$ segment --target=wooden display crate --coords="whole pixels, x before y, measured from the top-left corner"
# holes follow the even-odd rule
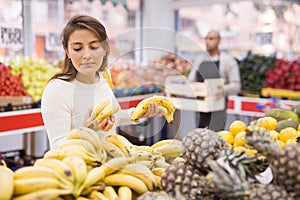
[[[174,104],[177,109],[194,111],[209,112],[223,110],[225,106],[225,97],[221,98],[217,100],[214,94],[216,93],[219,86],[223,87],[223,82],[221,78],[215,78],[207,79],[203,82],[189,82],[185,77],[180,75],[181,76],[167,76],[165,83],[165,90],[166,96],[172,100]]]
[[[14,105],[29,104],[33,102],[32,98],[28,96],[7,96],[3,97],[0,97],[0,106],[7,106],[9,104]]]

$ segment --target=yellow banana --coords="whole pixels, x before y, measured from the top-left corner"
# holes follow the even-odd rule
[[[57,198],[61,195],[65,195],[70,194],[69,191],[55,188],[50,188],[48,189],[44,189],[36,191],[22,195],[15,197],[11,200],[52,200]]]
[[[129,156],[136,155],[137,151],[134,145],[125,137],[121,135],[117,134],[111,134],[106,136],[106,140],[114,144],[121,149],[126,156]]]
[[[113,158],[114,157],[125,157],[125,155],[121,149],[114,144],[108,141],[109,140],[104,140],[100,142],[102,143],[101,144],[103,148],[104,148],[108,155],[109,155]]]
[[[151,171],[154,175],[159,176],[161,177],[163,174],[166,168],[158,167],[154,167],[156,168],[152,168]]]
[[[137,160],[136,163],[143,165],[149,168],[150,170],[154,165],[154,161],[152,160]]]
[[[168,116],[168,123],[170,120],[170,124],[172,122],[173,114],[175,111],[175,107],[172,101],[168,98],[164,96],[156,95],[153,96],[148,98],[143,99],[136,107],[136,108],[133,112],[131,118],[131,120],[135,122],[139,122],[139,118],[147,111],[148,107],[151,103],[155,103],[159,106],[162,106],[166,108],[169,113],[170,116]]]
[[[137,151],[137,154],[134,156],[136,156],[138,161],[147,160],[153,160],[153,158],[152,154],[146,151]]]
[[[103,147],[104,146],[100,146],[97,150],[96,154],[99,159],[101,163],[99,164],[102,164],[106,162],[107,161],[107,157],[108,157],[107,153]]]
[[[49,159],[42,158],[35,161],[34,166],[40,166],[44,167],[49,168],[56,171],[60,176],[61,178],[66,180],[72,183],[74,183],[75,178],[71,170],[68,165],[67,165],[63,162],[62,161],[57,159],[53,159],[49,158]]]
[[[91,115],[91,119],[95,119],[104,108],[110,104],[110,100],[102,98],[100,99],[99,99],[92,111]]]
[[[103,195],[106,197],[111,200],[120,200],[117,193],[113,187],[111,186],[106,186],[103,191]]]
[[[134,145],[138,152],[139,151],[145,151],[151,153],[152,153],[152,149],[151,146],[145,145]]]
[[[173,121],[173,117],[174,113],[171,113],[168,109],[164,107],[159,105],[158,108],[163,114],[165,118],[167,121],[167,123],[171,124]]]
[[[89,200],[91,199],[81,196],[80,196],[75,199],[77,200]]]
[[[39,190],[43,189],[56,188],[62,188],[66,187],[64,184],[55,178],[45,177],[35,177],[33,178],[26,178],[18,179],[14,180],[14,195],[20,195],[33,192]],[[69,190],[70,194],[74,191],[70,190]]]
[[[63,148],[67,146],[71,146],[76,145],[80,146],[90,152],[95,154],[97,153],[95,148],[89,141],[82,139],[69,139],[67,140],[56,148],[59,149]]]
[[[182,156],[182,145],[174,144],[169,144],[161,146],[160,146],[154,149],[154,151],[160,152],[165,158],[166,162],[170,163],[176,158]]]
[[[134,161],[134,159],[130,157],[115,157],[98,167],[96,167],[92,169],[88,172],[87,176],[82,186],[82,189],[89,187],[101,180],[106,176],[107,176],[118,170],[119,170],[128,164]]]
[[[54,149],[50,150],[44,154],[44,158],[53,158],[61,160],[69,156],[78,156],[82,158],[84,160],[86,164],[90,164],[91,165],[96,166],[102,163],[102,162],[98,156],[98,154],[94,154],[87,151],[87,150],[80,146],[76,145],[71,145],[58,149]]]
[[[140,179],[130,175],[124,174],[111,174],[103,179],[104,184],[111,186],[126,186],[130,188],[136,192],[141,195],[142,194],[148,191],[148,189],[145,183]]]
[[[111,200],[109,199],[105,196],[104,195],[104,194],[99,191],[92,191],[89,196],[89,199],[94,200]]]
[[[72,185],[72,183],[60,176],[58,172],[53,169],[47,167],[41,166],[28,166],[20,168],[14,172],[14,179],[30,178],[39,177],[44,177],[55,178],[67,185]]]
[[[158,147],[160,146],[172,144],[182,145],[182,141],[177,139],[166,139],[158,141],[157,142],[151,145],[151,147],[153,150]]]
[[[122,186],[118,188],[118,195],[120,200],[132,200],[132,192],[130,188],[126,186]]]
[[[10,200],[13,194],[14,184],[14,172],[10,169],[6,167],[1,165],[0,168],[0,199],[3,200]]]
[[[63,159],[64,164],[65,163],[69,166],[75,178],[74,189],[74,196],[77,197],[80,195],[80,191],[78,191],[81,186],[83,183],[87,175],[87,169],[85,161],[80,157],[76,156],[69,156]]]
[[[127,165],[116,173],[127,174],[133,176],[142,180],[147,186],[148,190],[152,191],[154,188],[154,186],[155,184],[153,175],[150,169],[144,165],[136,163],[132,163]]]
[[[160,176],[153,174],[154,179],[155,183],[155,188],[159,190],[161,189],[161,176]]]
[[[97,123],[101,122],[102,120],[118,112],[119,111],[119,107],[118,106],[114,106],[111,104],[108,105],[97,115],[96,120]]]
[[[96,149],[98,149],[100,141],[100,136],[93,130],[89,128],[85,127],[78,127],[80,128],[75,128],[70,131],[69,132],[67,136],[68,139],[81,139],[89,141],[94,147]]]
[[[169,166],[170,164],[167,162],[166,161],[165,157],[163,156],[157,159],[155,159],[154,164],[155,167],[165,168]]]
[[[111,76],[111,73],[109,68],[106,68],[103,72],[102,70],[102,75],[106,80],[111,89],[113,89],[113,84]]]

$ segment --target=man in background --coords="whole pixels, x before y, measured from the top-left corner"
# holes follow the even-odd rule
[[[201,73],[201,69],[209,67],[210,68],[203,71],[216,71],[217,71],[219,77],[222,78],[224,85],[223,87],[218,87],[218,92],[214,94],[216,99],[221,97],[225,97],[225,106],[224,110],[211,112],[199,112],[200,116],[199,121],[198,128],[203,128],[207,127],[210,129],[217,131],[224,130],[225,120],[226,122],[227,98],[228,96],[237,94],[241,87],[240,73],[238,64],[235,58],[229,54],[225,52],[220,50],[219,47],[221,41],[221,37],[219,31],[213,30],[209,31],[205,38],[206,53],[197,57],[194,62],[191,72],[188,77],[189,81],[196,82],[203,82],[206,77],[206,74]]]

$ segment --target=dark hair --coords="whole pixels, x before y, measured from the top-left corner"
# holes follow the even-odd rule
[[[108,37],[105,28],[101,23],[100,21],[95,18],[91,16],[79,14],[72,17],[62,30],[61,36],[62,44],[64,49],[68,49],[68,43],[70,36],[74,31],[82,29],[86,29],[91,31],[95,33],[98,37],[106,53],[103,59],[103,61],[99,69],[99,71],[104,71],[108,64],[108,58],[109,50]],[[66,53],[65,56],[63,64],[62,71],[56,74],[52,77],[51,76],[50,80],[57,78],[68,81],[73,81],[76,77],[77,71],[68,57]]]

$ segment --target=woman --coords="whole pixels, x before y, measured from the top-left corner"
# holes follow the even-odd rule
[[[42,115],[43,119],[50,143],[50,149],[55,148],[66,140],[67,133],[73,128],[84,126],[90,117],[91,111],[100,98],[106,98],[110,99],[112,104],[119,106],[118,102],[106,80],[101,74],[107,67],[109,50],[108,39],[105,28],[97,19],[86,15],[76,15],[67,23],[62,32],[62,43],[65,54],[64,64],[62,71],[51,78],[46,87],[43,94],[41,104]],[[115,115],[102,120],[99,124],[92,127],[96,131],[102,131],[110,133],[115,132],[115,128],[120,125],[131,124],[130,116],[134,109],[133,107],[127,110],[121,110]],[[147,118],[156,115],[162,116],[158,111],[156,104],[151,104],[143,117]]]

